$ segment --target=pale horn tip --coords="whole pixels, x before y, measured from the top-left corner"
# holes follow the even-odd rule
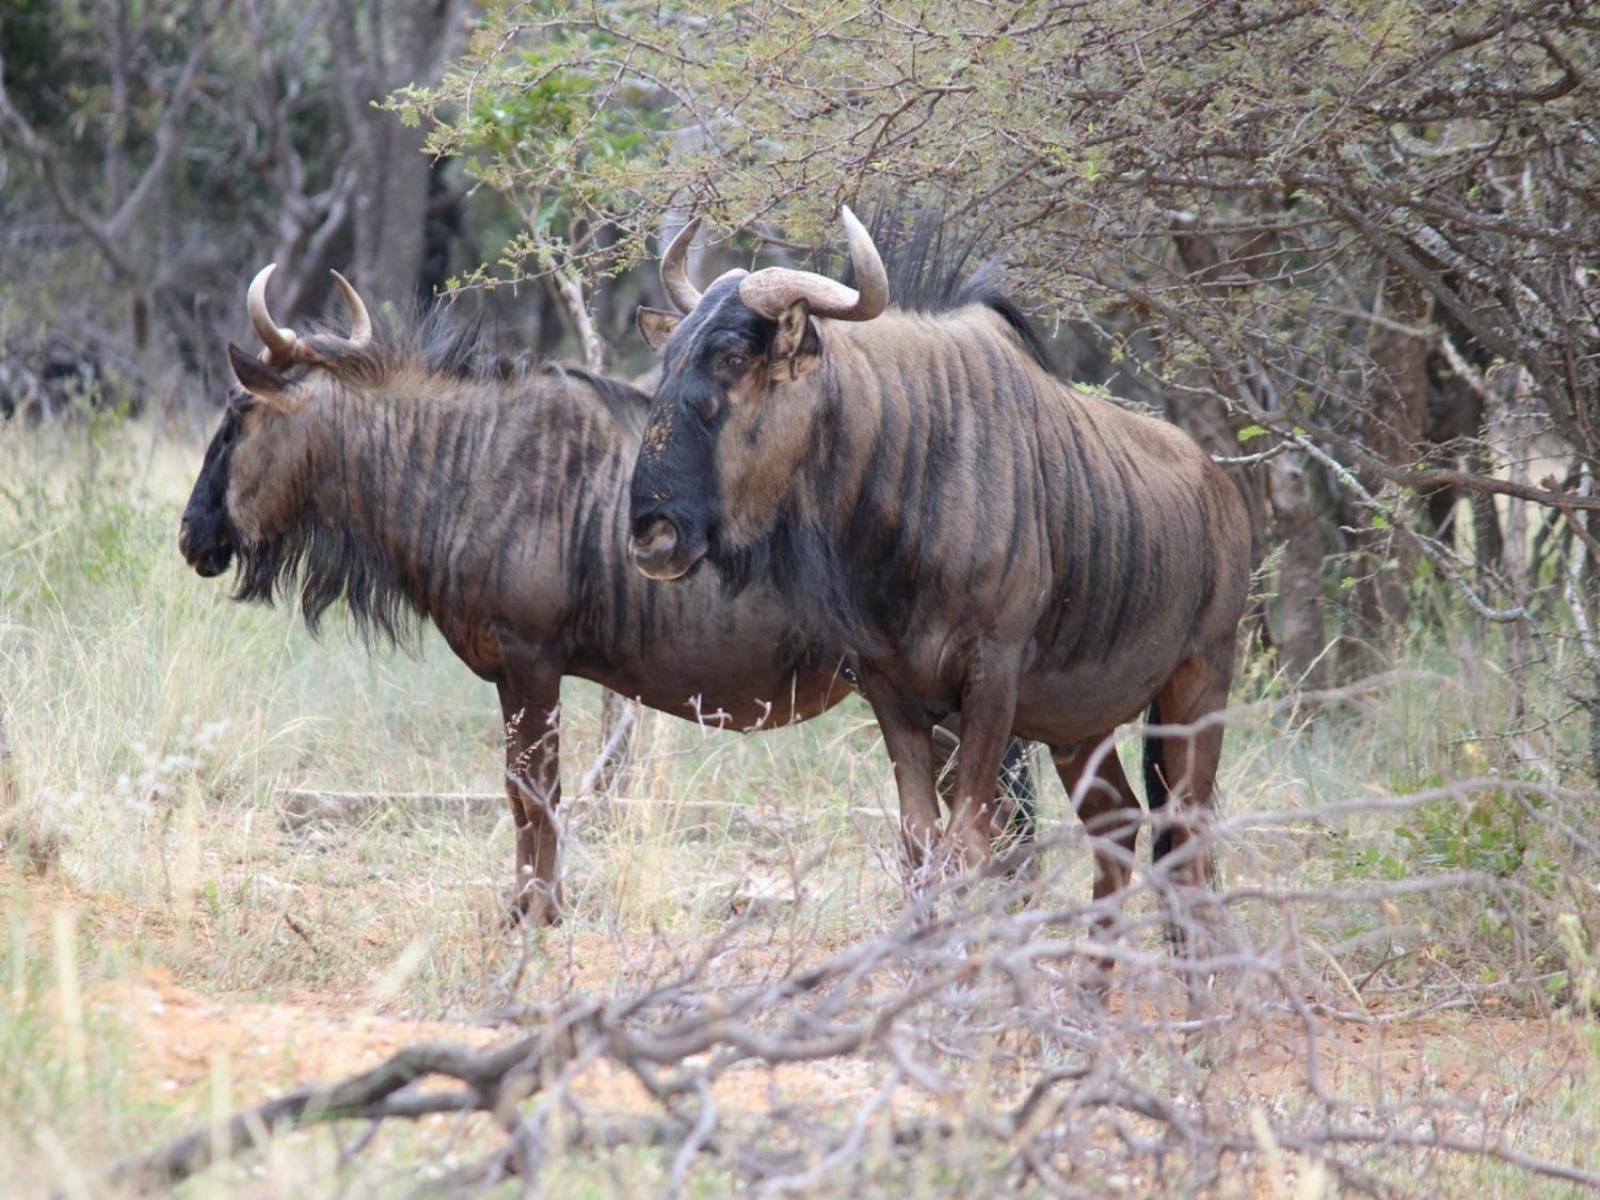
[[[297,337],[292,330],[278,326],[269,313],[266,302],[266,288],[276,268],[276,262],[265,265],[255,276],[247,291],[247,308],[253,327],[265,346],[267,360],[287,361],[292,358]]]
[[[355,346],[363,346],[370,342],[373,330],[372,320],[366,305],[355,288],[344,275],[337,270],[331,270],[331,274],[350,313],[352,327],[349,342]]]

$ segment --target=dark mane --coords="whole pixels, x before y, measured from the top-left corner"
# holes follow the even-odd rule
[[[880,205],[867,225],[883,259],[889,278],[891,304],[899,310],[933,315],[954,311],[967,305],[982,305],[996,312],[1017,335],[1032,358],[1049,373],[1066,381],[1044,340],[1017,302],[1002,290],[1003,264],[995,257],[980,258],[980,235],[961,236],[940,209],[917,209],[909,219],[901,208]],[[847,262],[830,253],[819,257],[815,268],[823,273],[840,272],[847,285],[854,286],[854,273]]]
[[[768,533],[750,546],[714,552],[712,557],[727,596],[736,597],[755,582],[769,582],[789,603],[796,614],[808,611],[827,614],[822,620],[811,620],[805,631],[813,636],[835,636],[852,652],[871,655],[885,650],[884,630],[873,620],[862,597],[858,579],[846,568],[836,547],[825,532],[810,526],[786,507]]]
[[[482,318],[459,316],[449,305],[440,304],[421,316],[413,309],[396,313],[386,305],[384,313],[376,319],[373,340],[361,350],[351,351],[343,343],[343,331],[332,325],[316,325],[308,340],[327,352],[337,375],[346,383],[371,389],[380,387],[400,372],[417,371],[450,382],[521,382],[541,374],[559,378],[576,378],[590,385],[613,415],[633,425],[648,407],[649,397],[625,382],[573,366],[547,361],[527,350],[506,352],[487,346]]]
[[[482,319],[458,316],[450,306],[441,304],[422,315],[414,307],[399,311],[388,305],[375,317],[373,339],[366,346],[354,351],[344,342],[344,329],[336,323],[316,322],[305,340],[324,355],[340,379],[354,386],[377,387],[402,371],[420,372],[453,382],[481,382],[512,381],[525,377],[540,362],[528,353],[507,354],[485,347]]]

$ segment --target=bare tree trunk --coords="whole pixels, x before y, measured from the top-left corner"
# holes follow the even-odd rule
[[[125,202],[128,192],[127,140],[129,117],[129,99],[128,84],[131,47],[129,20],[129,0],[118,0],[113,26],[109,62],[110,83],[109,96],[111,127],[107,133],[105,160],[105,177],[110,206],[115,209]]]
[[[403,126],[395,115],[371,106],[405,83],[433,83],[458,50],[464,30],[461,0],[368,0],[327,0],[333,40],[342,61],[338,78],[349,142],[348,156],[356,178],[352,207],[355,253],[352,268],[357,286],[368,294],[403,305],[418,299],[429,198],[429,161],[423,152],[425,131]],[[364,34],[357,21],[361,9],[367,16]]]
[[[428,188],[429,162],[422,152],[424,136],[421,130],[402,128],[390,114],[373,113],[391,127],[369,133],[373,146],[355,208],[357,255],[355,268],[369,294],[389,298],[401,305],[427,298],[419,295]],[[369,119],[369,127],[379,122]]]
[[[1415,462],[1425,433],[1429,390],[1428,357],[1431,343],[1421,334],[1430,318],[1431,300],[1425,291],[1403,272],[1391,267],[1385,275],[1380,300],[1382,321],[1372,323],[1370,354],[1375,370],[1364,440],[1371,451],[1390,465],[1405,466]],[[1410,612],[1405,583],[1414,577],[1416,553],[1409,540],[1398,537],[1390,530],[1372,530],[1357,539],[1364,561],[1358,572],[1355,605],[1359,638],[1349,643],[1352,654],[1344,654],[1344,674],[1359,674],[1389,665],[1385,647],[1402,632]],[[1380,488],[1378,479],[1363,480],[1374,493]]]
[[[1281,663],[1300,687],[1320,686],[1326,638],[1322,612],[1324,547],[1311,491],[1307,483],[1303,461],[1283,453],[1268,463],[1268,488],[1275,520],[1275,529],[1284,546],[1280,568],[1275,633]]]
[[[607,362],[607,349],[591,315],[581,282],[574,267],[567,263],[554,272],[554,282],[577,332],[583,352],[586,369],[595,374],[605,373]]]
[[[1512,366],[1501,373],[1491,386],[1489,398],[1489,436],[1498,460],[1508,465],[1511,482],[1521,485],[1528,484],[1528,420],[1519,409],[1523,389],[1524,371]],[[1502,562],[1513,604],[1526,606],[1528,595],[1528,503],[1515,497],[1507,497]],[[1518,731],[1525,725],[1527,710],[1524,674],[1533,648],[1526,621],[1515,621],[1505,625],[1507,677],[1512,687],[1510,723]]]
[[[1588,567],[1593,551],[1593,534],[1586,525],[1578,525],[1585,518],[1575,515],[1569,508],[1564,515],[1576,535],[1571,540],[1571,558],[1565,566],[1564,595],[1578,635],[1578,644],[1587,670],[1585,703],[1590,721],[1589,750],[1591,778],[1600,781],[1600,649],[1590,617],[1590,582],[1594,575]],[[1580,467],[1579,497],[1588,498],[1593,492],[1593,476],[1586,462]]]

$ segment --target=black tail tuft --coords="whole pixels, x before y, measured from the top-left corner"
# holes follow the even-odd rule
[[[1166,805],[1170,794],[1163,770],[1160,739],[1150,736],[1147,732],[1144,742],[1144,777],[1147,805],[1152,818]],[[1173,831],[1170,826],[1159,823],[1153,849],[1153,861],[1158,862],[1171,852],[1173,845]],[[1146,713],[1146,727],[1161,724],[1159,701],[1152,701]]]

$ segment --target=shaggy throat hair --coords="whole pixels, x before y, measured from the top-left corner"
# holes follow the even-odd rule
[[[320,635],[322,615],[338,600],[344,599],[360,639],[370,648],[376,641],[403,648],[414,647],[424,609],[407,591],[386,560],[369,540],[349,529],[330,527],[310,517],[282,537],[239,548],[234,599],[267,604],[280,600],[292,604],[297,590],[303,619],[314,636]]]

